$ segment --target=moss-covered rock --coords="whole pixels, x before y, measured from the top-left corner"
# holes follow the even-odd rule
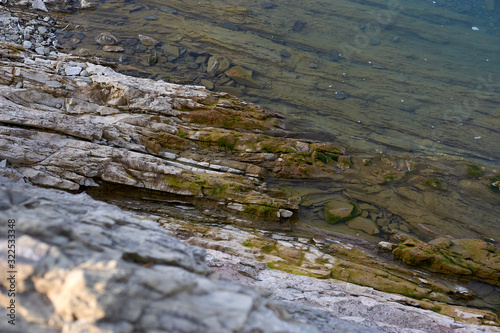
[[[432,271],[446,274],[468,276],[473,279],[500,286],[500,258],[498,249],[493,244],[477,239],[458,239],[439,238],[427,243],[407,236],[393,252],[395,256],[409,265],[422,266]]]

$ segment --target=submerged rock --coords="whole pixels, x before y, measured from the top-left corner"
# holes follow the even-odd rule
[[[500,286],[500,252],[494,245],[483,240],[477,239],[452,239],[441,237],[427,243],[403,234],[398,234],[402,240],[398,246],[393,252],[395,256],[410,265],[423,266],[428,269],[435,272],[460,276],[467,276],[473,279]]]
[[[108,32],[104,32],[100,34],[95,38],[95,39],[98,44],[105,45],[114,45],[118,43],[119,42],[117,38],[112,34]]]
[[[325,206],[324,211],[325,219],[330,223],[334,223],[348,219],[349,217],[353,217],[354,213],[356,213],[355,204],[350,202],[336,201],[331,201]]]

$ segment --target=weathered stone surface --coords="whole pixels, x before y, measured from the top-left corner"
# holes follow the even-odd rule
[[[201,249],[187,246],[171,236],[152,220],[135,217],[110,205],[97,202],[84,194],[75,195],[53,190],[40,189],[32,186],[10,183],[3,177],[0,188],[0,201],[9,204],[1,207],[0,217],[6,221],[14,216],[17,239],[17,310],[16,326],[9,325],[5,319],[0,322],[2,332],[133,332],[144,331],[183,332],[253,332],[318,332],[314,327],[290,320],[279,306],[272,303],[260,292],[213,276],[205,261],[205,252]],[[6,257],[7,241],[7,223],[0,225],[2,247],[0,251]],[[1,295],[0,302],[4,308],[10,302],[6,295]],[[2,270],[7,270],[7,261],[1,261]],[[1,283],[5,288],[9,282],[4,279]]]

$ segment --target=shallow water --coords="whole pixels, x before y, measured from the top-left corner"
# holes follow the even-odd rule
[[[164,0],[118,1],[104,1],[97,10],[80,12],[68,17],[73,24],[60,35],[67,46],[85,54],[84,48],[117,62],[121,55],[128,57],[116,68],[123,72],[174,82],[199,84],[204,79],[227,91],[285,114],[289,120],[289,129],[333,137],[341,144],[348,147],[354,161],[353,170],[332,181],[300,187],[285,182],[274,185],[309,200],[310,205],[302,207],[301,223],[367,237],[371,239],[388,237],[385,232],[373,237],[351,230],[344,225],[328,225],[322,217],[321,208],[330,196],[374,205],[380,213],[397,217],[399,225],[425,239],[439,236],[500,238],[500,195],[489,189],[492,177],[499,173],[500,139],[500,8],[487,8],[488,1],[326,1],[269,1],[273,8],[264,8],[261,1],[168,1]],[[225,56],[231,63],[252,70],[254,79],[261,87],[245,86],[206,74],[207,57],[215,54]],[[397,156],[414,163],[408,176],[382,183],[375,179],[372,170],[361,166],[363,157],[379,161],[386,156]],[[107,54],[93,38],[105,30],[118,36],[125,52]],[[138,34],[154,37],[161,43],[156,46],[142,47],[138,41]],[[467,174],[467,165],[478,165],[484,173],[476,176]],[[430,179],[438,179],[443,186],[436,190],[423,186]],[[167,58],[173,47],[179,47],[180,55],[178,59]],[[159,60],[152,63],[148,60],[155,54]]]

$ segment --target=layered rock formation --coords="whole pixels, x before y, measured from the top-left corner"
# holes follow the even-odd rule
[[[154,221],[125,213],[112,206],[95,201],[85,194],[73,195],[59,191],[39,189],[18,184],[4,184],[8,181],[3,177],[0,192],[0,215],[3,221],[14,219],[16,235],[15,292],[16,317],[13,325],[4,320],[0,321],[0,329],[4,332],[153,332],[318,332],[314,327],[293,321],[282,309],[264,297],[265,293],[221,279],[209,269],[205,262],[205,252],[201,249],[187,246],[171,236]],[[7,279],[2,279],[1,305],[5,308],[11,303],[6,290],[12,287]],[[7,240],[2,235],[2,258],[7,256]],[[2,272],[14,270],[2,259]],[[7,235],[7,223],[1,223],[1,234]]]
[[[156,223],[157,217],[149,217],[128,213],[108,204],[95,201],[85,194],[70,194],[61,191],[37,188],[32,185],[13,183],[2,177],[0,189],[0,217],[4,220],[14,220],[16,233],[15,294],[16,314],[14,327],[5,320],[0,321],[0,330],[7,332],[215,332],[414,332],[430,331],[451,332],[497,332],[495,328],[460,323],[433,312],[414,308],[414,301],[409,298],[376,292],[371,289],[331,280],[323,281],[267,269],[249,253],[235,257],[223,252],[211,250],[206,264],[204,250],[184,245]],[[2,279],[0,302],[6,308],[12,298],[5,293],[11,286],[8,280]],[[234,239],[248,236],[244,231],[214,230],[220,238],[229,235]],[[478,313],[473,315],[465,308],[455,308],[458,314],[481,321]],[[166,229],[179,232],[185,222],[171,220]],[[263,287],[259,289],[241,286],[223,277],[229,276],[245,284]],[[2,236],[0,254],[7,256],[7,240]],[[0,226],[1,235],[7,235],[7,223]],[[4,260],[1,265],[3,271],[12,270]],[[237,251],[239,245],[233,242],[233,251]],[[270,297],[281,303],[271,302]]]
[[[14,44],[2,43],[1,83],[0,104],[2,108],[1,120],[0,159],[6,159],[8,168],[1,173],[14,179],[22,177],[36,184],[71,190],[95,185],[100,181],[195,197],[208,197],[222,203],[227,209],[247,215],[265,217],[271,220],[288,220],[298,207],[277,191],[267,191],[264,180],[268,172],[280,177],[309,177],[313,175],[332,174],[349,166],[350,161],[343,149],[326,143],[287,138],[287,132],[281,129],[281,116],[223,93],[210,93],[204,87],[184,86],[121,75],[108,68],[65,56],[49,59],[25,52],[23,48]]]

